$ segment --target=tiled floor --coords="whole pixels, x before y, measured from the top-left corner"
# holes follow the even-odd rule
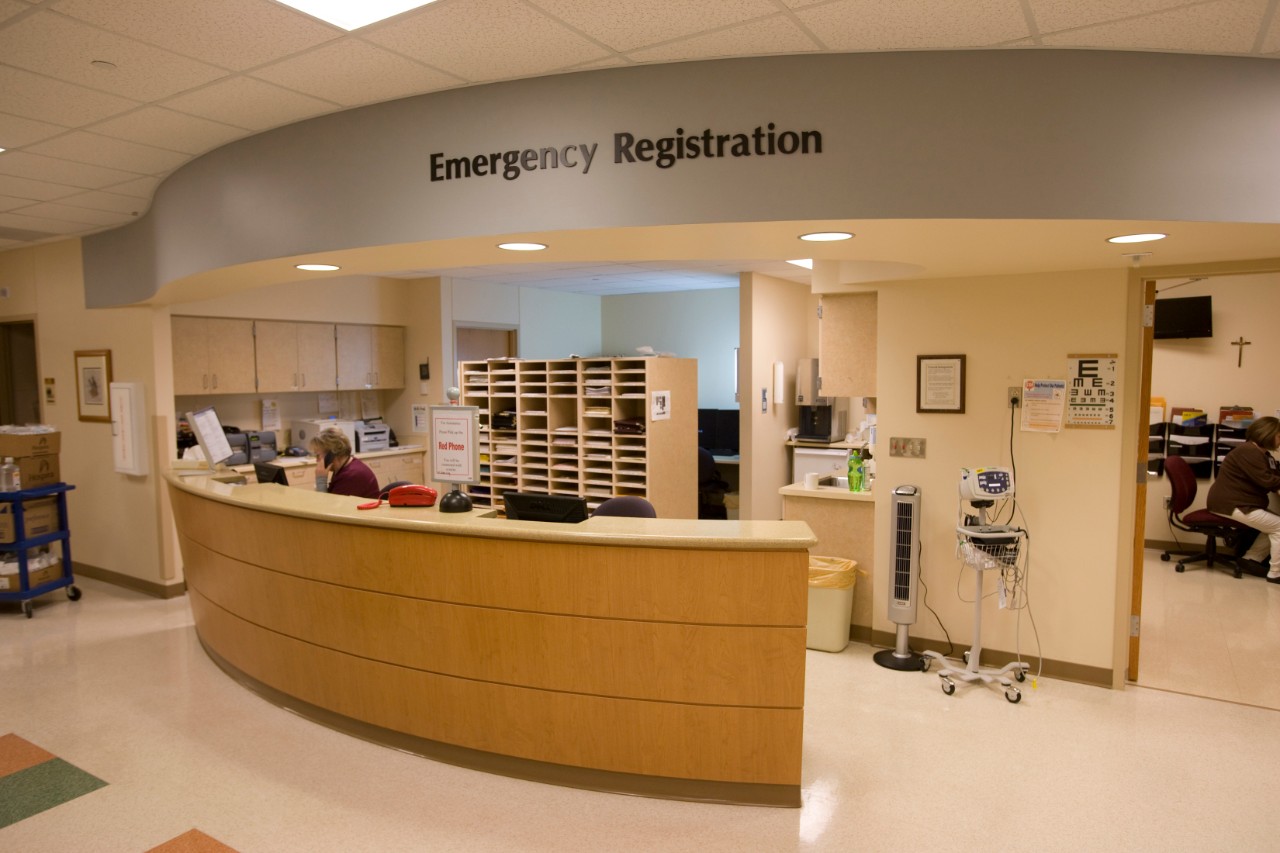
[[[1236,580],[1229,571],[1206,569],[1203,563],[1189,565],[1184,573],[1176,573],[1174,561],[1161,562],[1158,551],[1147,550],[1144,562],[1142,618],[1138,684],[1146,686],[1280,710],[1280,584],[1268,584],[1261,578],[1248,575]]]
[[[387,851],[698,851],[1136,851],[1255,851],[1276,849],[1280,816],[1265,800],[1280,762],[1280,712],[1139,687],[1111,690],[1043,679],[1017,706],[978,686],[945,697],[934,674],[902,673],[876,667],[866,646],[808,654],[802,809],[773,809],[670,802],[557,788],[455,768],[343,736],[265,703],[212,665],[195,638],[186,599],[160,601],[84,579],[84,598],[71,604],[58,592],[39,600],[34,620],[0,607],[0,733],[11,731],[107,782],[106,786],[0,829],[0,851],[140,852],[195,831],[243,853]],[[1258,594],[1280,592],[1246,581]]]

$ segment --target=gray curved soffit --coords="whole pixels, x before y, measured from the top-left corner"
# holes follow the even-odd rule
[[[144,219],[84,240],[86,299],[92,308],[150,299],[165,283],[225,266],[321,251],[527,231],[806,219],[1153,219],[1267,223],[1280,221],[1280,63],[1255,59],[1147,53],[1006,50],[789,56],[608,69],[446,91],[335,113],[259,134],[204,154],[166,179]]]

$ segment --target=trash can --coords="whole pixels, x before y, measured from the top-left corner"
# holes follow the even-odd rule
[[[849,641],[854,588],[856,580],[856,561],[835,557],[811,555],[809,563],[808,594],[807,648],[831,652],[839,652],[845,649]]]

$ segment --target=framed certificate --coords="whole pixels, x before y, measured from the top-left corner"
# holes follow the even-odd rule
[[[920,413],[965,413],[965,377],[966,355],[918,355],[917,360],[917,402],[916,411]]]

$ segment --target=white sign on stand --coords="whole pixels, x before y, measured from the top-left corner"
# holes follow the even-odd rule
[[[478,481],[479,467],[479,450],[477,438],[478,406],[431,405],[431,479],[435,482],[461,484],[473,484]]]

